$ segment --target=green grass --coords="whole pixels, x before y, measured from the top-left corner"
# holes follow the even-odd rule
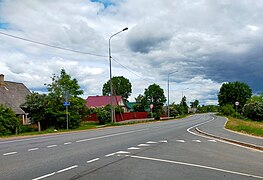
[[[6,138],[15,137],[24,136],[41,135],[48,134],[52,134],[56,133],[57,134],[59,133],[70,132],[82,130],[94,129],[97,128],[98,124],[99,123],[91,122],[81,122],[80,126],[78,128],[74,129],[70,129],[68,130],[64,129],[56,130],[53,128],[47,129],[44,131],[39,131],[41,132],[36,131],[30,132],[26,132],[15,135],[1,136],[0,137],[1,138]]]
[[[249,120],[245,120],[237,119],[229,116],[228,121],[226,124],[226,128],[231,130],[239,132],[256,136],[263,137],[263,122],[258,122]]]

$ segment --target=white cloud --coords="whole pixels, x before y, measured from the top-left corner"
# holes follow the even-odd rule
[[[3,0],[0,4],[0,23],[7,23],[7,28],[0,27],[0,31],[58,46],[105,56],[101,57],[64,51],[30,43],[0,35],[0,73],[4,73],[7,80],[23,82],[31,89],[43,91],[43,83],[50,83],[50,75],[59,73],[62,67],[73,77],[77,79],[85,92],[84,96],[101,94],[102,85],[109,79],[108,42],[110,36],[125,27],[130,29],[118,35],[111,40],[112,54],[113,58],[130,70],[128,71],[113,60],[113,76],[122,75],[131,80],[133,87],[133,93],[129,100],[133,100],[137,95],[143,93],[145,88],[154,82],[161,85],[167,95],[167,73],[178,70],[171,78],[171,101],[180,102],[182,91],[188,87],[185,93],[190,101],[198,99],[203,103],[216,103],[217,93],[222,82],[227,81],[243,81],[247,83],[257,92],[263,89],[262,83],[263,55],[262,51],[263,37],[262,29],[263,5],[262,1],[255,1],[251,2],[244,0],[237,1],[205,0],[187,0],[183,1],[177,0],[115,0],[105,6],[101,3],[87,0],[78,0],[58,1],[48,0],[44,1],[38,0],[11,1]]]

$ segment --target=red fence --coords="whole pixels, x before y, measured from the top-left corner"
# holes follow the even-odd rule
[[[147,118],[148,112],[125,112],[127,113],[120,114],[116,114],[116,122],[125,121],[125,120],[138,119],[143,119]],[[86,119],[85,117],[84,121],[93,121],[98,122],[97,116],[96,114],[93,114],[89,115]]]

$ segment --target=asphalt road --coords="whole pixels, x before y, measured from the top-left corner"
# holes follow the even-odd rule
[[[0,179],[32,179],[36,180],[43,179],[105,179],[110,180],[123,179],[127,180],[132,179],[150,179],[215,179],[263,179],[263,153],[258,151],[240,147],[196,135],[190,131],[196,126],[208,124],[214,121],[222,121],[222,118],[212,118],[214,116],[207,114],[193,116],[183,119],[144,124],[106,128],[75,133],[39,137],[8,141],[0,141]]]

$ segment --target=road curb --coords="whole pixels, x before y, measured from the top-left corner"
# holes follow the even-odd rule
[[[208,133],[201,130],[197,128],[195,128],[196,131],[201,134],[214,138],[221,140],[222,140],[232,143],[247,147],[259,150],[259,151],[263,151],[263,147],[261,146],[256,145],[243,142],[242,142],[235,140],[230,139],[218,136],[211,134]]]

